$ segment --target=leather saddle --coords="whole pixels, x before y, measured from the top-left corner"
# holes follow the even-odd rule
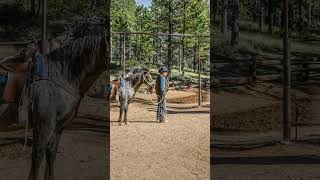
[[[18,54],[18,55],[5,58],[1,61],[0,62],[1,66],[0,73],[1,79],[3,79],[2,84],[0,84],[2,86],[1,89],[3,89],[0,94],[2,98],[5,102],[11,103],[16,102],[17,98],[16,98],[19,93],[23,87],[25,83],[26,78],[27,78],[29,62],[30,59],[35,59],[35,54],[38,50],[38,49],[35,45],[31,44],[30,44]]]
[[[29,67],[29,63],[31,59],[34,60],[36,52],[38,52],[38,48],[33,44],[29,44],[26,48],[21,51],[18,55],[14,56],[7,57],[1,60],[0,61],[0,120],[7,119],[15,120],[16,122],[17,117],[17,113],[19,102],[23,87],[24,87],[28,73]]]

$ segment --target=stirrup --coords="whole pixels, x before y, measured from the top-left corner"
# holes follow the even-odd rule
[[[7,113],[10,109],[8,108],[10,108],[10,104],[5,102],[0,102],[0,116],[1,118],[3,114]]]
[[[11,103],[5,102],[4,104],[0,104],[0,120],[4,120],[9,122],[11,121],[15,122],[17,119],[16,115],[17,111],[15,110],[17,110],[16,103]]]

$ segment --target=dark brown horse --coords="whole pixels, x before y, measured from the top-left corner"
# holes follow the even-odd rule
[[[33,135],[32,162],[29,176],[29,180],[38,180],[40,166],[44,156],[46,157],[46,164],[45,179],[54,180],[54,165],[58,146],[61,134],[66,125],[73,119],[81,100],[85,93],[92,85],[102,72],[106,70],[110,61],[109,56],[110,41],[109,29],[109,24],[101,23],[92,22],[83,23],[80,28],[74,29],[72,36],[67,38],[63,37],[56,38],[50,41],[49,51],[46,57],[47,70],[45,77],[38,79],[30,85],[31,97],[27,97],[32,102],[31,115],[30,115],[33,127]]]

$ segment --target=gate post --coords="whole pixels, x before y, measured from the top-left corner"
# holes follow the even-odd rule
[[[124,33],[123,40],[123,53],[122,51],[123,55],[122,54],[123,58],[123,72],[125,75],[125,71],[126,63],[125,65],[126,61],[126,39],[127,35],[125,34]]]
[[[201,106],[202,104],[201,89],[201,67],[200,52],[200,38],[198,38],[198,45],[197,49],[198,57],[198,87],[199,85],[198,92],[198,105]]]
[[[283,142],[287,143],[290,141],[291,137],[291,97],[290,93],[291,85],[291,66],[289,56],[289,42],[288,44],[289,39],[288,32],[289,32],[288,21],[288,0],[283,0],[283,10],[284,20],[283,49],[283,55],[284,53],[283,60],[283,66],[284,72],[283,77]]]
[[[47,51],[47,44],[48,46],[47,39],[47,0],[42,0],[41,6],[42,10],[41,17],[41,45],[40,50],[42,54],[46,53]]]

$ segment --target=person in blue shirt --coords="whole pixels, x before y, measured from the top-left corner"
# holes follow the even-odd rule
[[[169,85],[168,82],[167,78],[168,74],[168,70],[166,66],[161,66],[159,72],[159,76],[157,77],[156,84],[156,93],[158,97],[157,117],[157,119],[158,123],[162,123],[166,122],[165,116],[166,110],[166,97]]]

